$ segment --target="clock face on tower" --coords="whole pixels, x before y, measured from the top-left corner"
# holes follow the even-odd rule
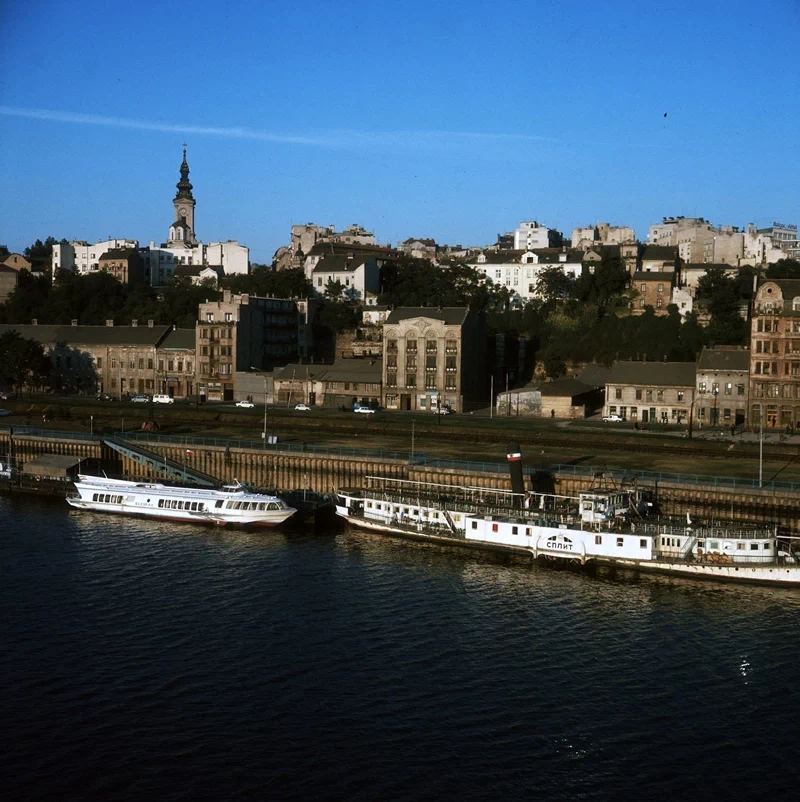
[[[179,213],[180,217],[185,218],[183,219],[188,219],[188,211],[185,207],[181,207],[183,208],[180,208]]]

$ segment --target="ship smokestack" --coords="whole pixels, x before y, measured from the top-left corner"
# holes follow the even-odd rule
[[[514,506],[522,507],[523,496],[525,492],[523,473],[523,466],[520,446],[518,442],[509,443],[507,453],[507,460],[509,467],[512,491],[515,495],[514,500]]]

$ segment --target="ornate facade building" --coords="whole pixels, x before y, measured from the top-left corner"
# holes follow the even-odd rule
[[[456,412],[465,412],[465,404],[482,401],[486,376],[486,329],[483,317],[466,308],[419,307],[394,309],[389,315],[384,326],[383,355],[383,406],[390,409],[433,411],[446,407]]]
[[[751,321],[750,376],[750,424],[758,426],[762,420],[765,426],[797,428],[800,424],[800,279],[771,279],[763,282],[758,288],[753,301]]]

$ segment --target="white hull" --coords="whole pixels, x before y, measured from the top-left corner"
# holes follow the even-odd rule
[[[77,509],[179,522],[204,523],[221,526],[252,527],[272,527],[281,524],[297,512],[277,497],[247,492],[244,488],[238,485],[217,490],[176,487],[144,482],[133,482],[81,475],[75,484],[77,495],[67,498],[68,504]]]
[[[589,557],[536,548],[470,537],[466,533],[462,536],[432,533],[415,526],[398,526],[380,521],[351,516],[344,508],[338,507],[336,513],[354,527],[401,538],[485,551],[497,551],[526,556],[532,560],[542,557],[561,562],[566,560],[584,565],[588,563],[631,570],[685,577],[747,583],[800,587],[800,565],[778,565],[774,563],[754,564],[702,564],[662,558],[655,560],[637,560],[607,557]],[[565,534],[576,534],[565,529]],[[541,544],[541,537],[535,541]]]

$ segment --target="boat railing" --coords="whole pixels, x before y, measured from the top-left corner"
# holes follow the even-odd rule
[[[701,540],[715,539],[722,540],[736,540],[769,539],[774,537],[774,530],[768,527],[724,526],[694,526],[674,521],[670,522],[633,522],[631,531],[636,534],[647,535],[655,537],[692,537]]]

